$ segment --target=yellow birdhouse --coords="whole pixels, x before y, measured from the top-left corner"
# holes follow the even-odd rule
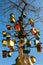
[[[37,39],[41,38],[39,37],[41,36],[37,33],[33,36]]]
[[[21,57],[17,57],[16,61],[16,65],[21,65],[20,58]]]
[[[39,33],[40,32],[39,29],[36,29],[36,32]]]
[[[5,39],[2,40],[2,45],[5,46],[7,45],[7,40]]]
[[[12,13],[11,12],[10,16],[14,17],[14,14]]]
[[[33,64],[34,63],[36,62],[36,58],[33,56],[30,57],[30,58]]]
[[[2,34],[4,37],[5,37],[7,33],[5,32],[7,31],[3,31]]]
[[[14,14],[12,12],[10,15],[10,22],[13,23],[15,22]]]

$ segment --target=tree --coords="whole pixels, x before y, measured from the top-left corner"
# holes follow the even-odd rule
[[[35,26],[35,24],[39,19],[41,22],[42,19],[40,15],[39,17],[40,9],[42,8],[43,8],[43,7],[32,6],[34,5],[31,4],[35,1],[18,0],[14,1],[8,0],[9,1],[5,0],[6,1],[2,1],[3,6],[5,4],[7,5],[5,7],[1,7],[1,11],[2,11],[1,15],[6,16],[7,15],[10,21],[6,20],[9,21],[5,23],[4,21],[3,24],[5,24],[7,29],[7,31],[2,31],[3,36],[7,39],[3,39],[2,42],[3,46],[6,46],[6,42],[8,45],[8,49],[9,47],[10,51],[3,50],[2,53],[4,58],[8,56],[9,57],[11,57],[12,52],[18,51],[19,54],[17,58],[16,59],[16,64],[14,65],[33,65],[34,62],[35,64],[36,58],[33,56],[28,55],[30,52],[31,51],[30,48],[36,48],[37,50],[37,52],[41,52],[41,47],[42,49],[41,44],[40,40],[39,42],[40,37],[40,33],[39,28],[38,30]],[[32,39],[34,43],[34,46],[31,45]],[[14,44],[15,46],[16,47],[17,47],[17,49],[15,48],[14,50]],[[14,10],[14,11],[12,14],[11,12]],[[8,13],[9,13],[11,14],[7,14]],[[8,16],[10,15],[10,17]],[[16,41],[15,39],[16,37]],[[14,13],[15,12],[17,13]]]

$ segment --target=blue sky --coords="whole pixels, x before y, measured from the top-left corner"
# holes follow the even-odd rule
[[[2,33],[3,30],[6,30],[7,31],[6,26],[5,26],[6,24],[9,23],[9,15],[12,12],[15,14],[15,18],[17,18],[18,19],[19,14],[18,11],[16,10],[15,9],[13,10],[14,9],[11,10],[4,15],[3,15],[3,10],[1,9],[6,8],[7,6],[10,6],[7,3],[6,6],[3,4],[4,1],[3,0],[0,0],[0,65],[10,65],[15,63],[15,60],[18,55],[18,52],[14,52],[11,58],[10,58],[7,57],[7,58],[4,58],[2,57],[2,50],[4,50],[4,49],[8,50],[8,47],[4,47],[2,46],[2,42],[1,42],[3,38]],[[33,49],[31,49],[30,55],[32,55],[35,56],[37,59],[36,63],[34,65],[43,65],[43,48],[41,53],[37,53],[36,48]],[[37,20],[37,23],[35,23],[35,27],[38,28],[40,30],[40,41],[42,42],[42,46],[43,46],[43,19],[42,20]],[[27,16],[29,18],[32,17],[35,20],[35,18],[37,18],[37,15],[38,15],[43,18],[43,8],[42,9],[41,8],[39,12],[37,12],[38,14],[35,15],[32,11],[30,11],[27,13]],[[34,0],[34,2],[33,3],[31,3],[32,2],[32,0],[27,0],[27,2],[30,2],[33,6],[36,6],[36,7],[43,7],[43,0]],[[13,1],[16,2],[16,0],[12,0]],[[5,0],[5,2],[7,2],[7,0]],[[30,14],[28,15],[28,14]],[[36,22],[36,21],[35,22]],[[33,43],[32,43],[33,44]]]

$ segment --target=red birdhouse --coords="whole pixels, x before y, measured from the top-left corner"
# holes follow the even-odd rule
[[[14,24],[14,28],[16,31],[20,31],[21,27],[19,23],[18,22]]]

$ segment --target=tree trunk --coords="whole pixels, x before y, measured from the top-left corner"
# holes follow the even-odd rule
[[[33,65],[28,54],[24,53],[23,54],[23,49],[20,44],[22,43],[18,43],[19,49],[18,47],[19,54],[21,61],[20,60],[21,65]]]

